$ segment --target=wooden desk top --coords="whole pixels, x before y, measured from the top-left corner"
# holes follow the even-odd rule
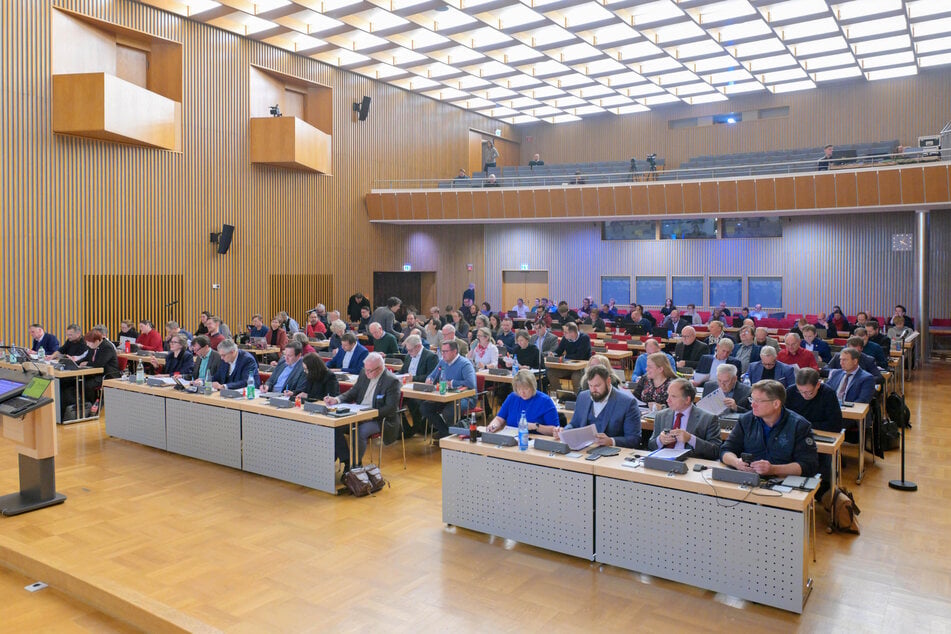
[[[449,403],[467,398],[474,397],[476,393],[475,389],[455,390],[448,391],[445,395],[439,394],[438,389],[433,392],[424,392],[413,389],[412,383],[402,386],[401,391],[402,395],[407,398],[444,403]]]
[[[243,398],[231,399],[221,397],[218,391],[209,396],[176,390],[170,387],[152,387],[147,385],[131,383],[118,379],[103,381],[103,386],[138,393],[243,411],[328,427],[339,427],[348,426],[353,423],[378,418],[378,411],[374,409],[359,411],[345,417],[339,418],[306,412],[302,409],[293,408],[281,409],[269,405],[267,398],[259,398],[248,400]]]
[[[583,370],[587,367],[587,361],[576,360],[568,360],[560,362],[558,361],[548,361],[547,358],[545,364],[547,369],[574,371]]]
[[[605,356],[610,360],[621,360],[633,357],[633,352],[630,350],[622,351],[624,350],[607,350],[598,353]]]
[[[245,350],[256,356],[265,356],[271,354],[281,354],[281,349],[276,346],[270,346],[263,349],[252,348]]]
[[[802,512],[808,507],[814,492],[793,491],[784,495],[768,490],[748,490],[731,483],[713,481],[710,471],[696,472],[692,470],[693,464],[700,463],[711,467],[724,467],[720,463],[706,460],[688,459],[688,474],[671,476],[660,471],[620,466],[625,463],[624,458],[635,453],[642,454],[646,452],[621,449],[620,455],[602,458],[596,461],[586,461],[585,455],[575,458],[530,448],[523,452],[516,447],[500,447],[450,436],[440,439],[440,448],[519,462],[653,485],[670,489],[717,496],[750,503]]]
[[[158,366],[163,366],[165,363],[165,357],[153,357],[149,355],[141,355],[134,353],[128,353],[122,352],[118,354],[118,358],[132,361],[149,363]]]
[[[40,374],[59,379],[81,376],[97,375],[103,373],[103,368],[80,368],[76,370],[59,370],[53,367],[53,364],[48,362],[39,362],[27,361],[29,371],[36,371]],[[0,368],[21,372],[25,371],[22,364],[14,364],[4,361],[0,361]]]
[[[862,420],[867,416],[870,406],[866,403],[856,403],[849,407],[842,406],[842,417],[851,420]]]

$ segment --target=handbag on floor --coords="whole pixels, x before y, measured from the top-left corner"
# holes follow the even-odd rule
[[[856,518],[861,512],[855,503],[853,494],[847,489],[840,487],[833,487],[823,498],[822,505],[828,511],[830,520],[827,529],[828,534],[834,531],[860,534],[860,529]]]
[[[376,464],[369,464],[365,467],[357,467],[345,473],[342,478],[342,482],[355,497],[362,497],[377,492],[387,484]]]

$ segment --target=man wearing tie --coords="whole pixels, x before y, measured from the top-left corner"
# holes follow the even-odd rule
[[[839,354],[840,369],[831,371],[828,381],[829,387],[834,390],[840,402],[846,401],[858,403],[870,403],[875,393],[875,380],[872,375],[859,367],[860,352],[852,348],[845,348]]]
[[[411,375],[413,382],[424,382],[426,378],[435,368],[438,362],[437,354],[424,348],[420,336],[412,333],[404,341],[407,352],[400,373]],[[423,418],[420,408],[420,402],[416,399],[406,399],[405,403],[411,415],[412,425],[404,424],[404,436],[408,438],[417,433],[423,433],[424,429]]]
[[[269,379],[262,388],[262,392],[271,392],[290,395],[306,390],[307,384],[307,377],[301,361],[302,353],[302,345],[296,341],[290,341],[284,347],[282,360],[274,369]]]
[[[720,429],[717,418],[711,414],[693,406],[696,389],[690,381],[681,378],[673,380],[668,388],[667,409],[658,412],[655,417],[653,433],[647,447],[653,451],[661,448],[688,449],[693,451],[692,456],[712,460],[718,457],[721,444]]]

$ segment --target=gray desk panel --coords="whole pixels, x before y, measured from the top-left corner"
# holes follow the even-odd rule
[[[104,403],[107,435],[165,450],[167,450],[165,408],[165,399],[161,397],[131,392],[113,388],[104,388]]]
[[[594,556],[594,530],[592,509],[594,504],[594,476],[451,450],[442,450],[443,519],[445,523],[592,560]]]
[[[242,465],[241,444],[241,412],[225,408],[167,398],[166,411],[167,451],[239,469]]]
[[[327,427],[257,414],[244,412],[242,416],[243,440],[243,470],[291,482],[330,493],[336,493],[334,459],[334,428]]]
[[[704,495],[608,478],[597,479],[596,538],[597,561],[800,613],[803,607],[804,538],[807,533],[806,514]]]

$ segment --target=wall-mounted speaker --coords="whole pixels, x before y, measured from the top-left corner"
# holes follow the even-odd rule
[[[226,254],[230,248],[235,228],[235,226],[224,224],[221,233],[210,233],[210,242],[217,244],[217,254]]]
[[[361,102],[353,102],[353,111],[358,113],[358,117],[359,121],[365,121],[368,117],[371,100],[370,96],[364,96]]]

